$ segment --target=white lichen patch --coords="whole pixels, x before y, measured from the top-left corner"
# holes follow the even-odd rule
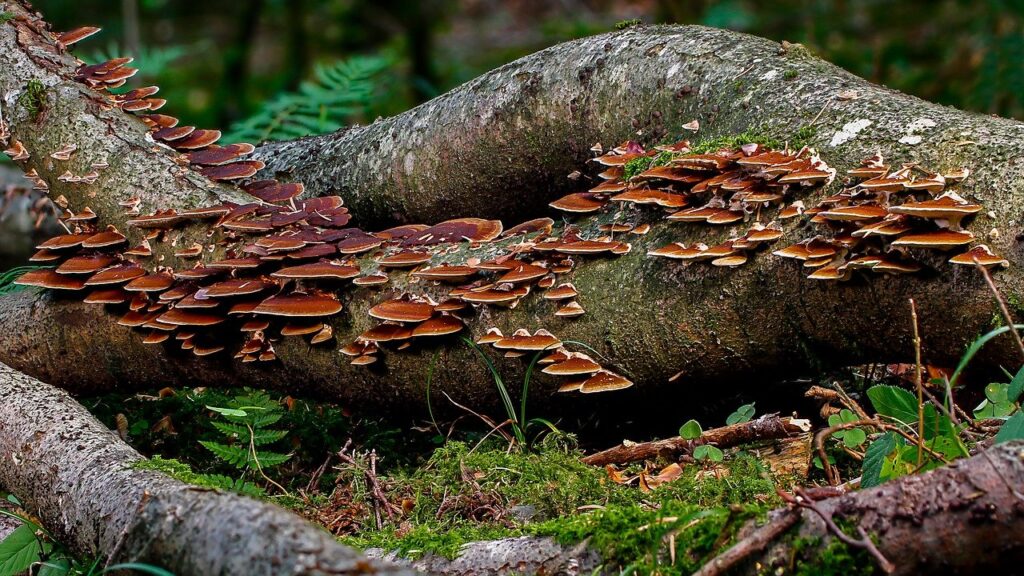
[[[922,142],[923,138],[919,133],[936,126],[936,122],[928,118],[922,117],[911,122],[907,125],[905,135],[899,139],[899,142],[906,145],[916,145]]]
[[[778,70],[773,69],[765,73],[761,78],[762,81],[769,81],[773,80],[779,76]]]
[[[843,144],[853,139],[860,132],[873,123],[870,119],[858,119],[844,125],[841,130],[835,133],[832,138],[829,145],[835,147]]]

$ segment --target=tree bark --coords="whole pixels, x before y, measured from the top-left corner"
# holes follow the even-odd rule
[[[277,507],[240,496],[190,486],[156,472],[132,468],[142,457],[94,418],[67,394],[0,364],[0,484],[17,496],[62,543],[81,555],[102,557],[111,562],[144,562],[166,568],[177,575],[338,574],[412,574],[387,562],[368,559],[335,541],[328,533]]]
[[[1017,570],[1024,558],[1024,543],[1019,536],[1024,524],[1024,495],[1024,443],[1014,442],[995,446],[972,457],[923,474],[906,476],[874,488],[857,491],[819,502],[818,508],[836,520],[848,520],[874,538],[879,551],[896,566],[895,575],[1004,573]],[[818,546],[803,558],[811,562],[833,539],[820,516],[804,508],[797,537],[818,539]],[[766,567],[788,566],[796,550],[793,539],[779,541],[758,561],[747,564],[748,573],[763,573]],[[848,534],[857,540],[858,534]]]
[[[1016,313],[1024,300],[1018,232],[1024,206],[1020,122],[955,111],[872,85],[794,48],[731,32],[695,27],[644,27],[563,44],[505,66],[412,111],[368,127],[263,148],[272,172],[288,169],[315,194],[339,191],[355,209],[357,221],[383,221],[396,210],[416,219],[471,214],[479,216],[527,215],[567,185],[562,175],[578,167],[593,139],[614,142],[640,131],[651,142],[677,129],[680,119],[700,118],[704,133],[730,134],[753,126],[780,137],[814,121],[823,158],[842,172],[879,148],[894,163],[912,160],[943,171],[967,165],[973,172],[960,191],[987,208],[970,227],[1013,265],[995,279]],[[750,373],[764,380],[810,372],[812,367],[907,359],[912,352],[908,298],[917,299],[927,362],[950,365],[976,335],[989,329],[996,310],[990,292],[974,270],[948,266],[941,254],[923,255],[927,273],[857,279],[839,284],[811,281],[795,264],[764,253],[737,270],[682,265],[645,255],[670,241],[717,243],[738,230],[670,224],[659,218],[626,256],[585,261],[563,279],[576,284],[586,315],[574,320],[553,318],[553,304],[533,294],[512,310],[482,309],[468,325],[474,336],[495,325],[506,331],[547,328],[563,339],[588,343],[606,356],[602,363],[639,384],[609,400],[553,399],[556,380],[538,376],[530,391],[532,405],[580,412],[598,407],[661,406],[751,387]],[[0,298],[0,319],[13,329],[0,333],[0,359],[28,373],[80,393],[187,383],[198,377],[215,384],[265,386],[367,406],[422,412],[434,345],[392,355],[372,368],[354,367],[333,348],[311,348],[300,339],[287,339],[275,347],[281,363],[257,366],[183,356],[159,346],[146,346],[104,312],[57,295],[28,293]],[[83,150],[116,148],[126,160],[108,169],[96,187],[53,187],[71,200],[105,208],[116,199],[144,191],[146,208],[182,208],[213,199],[195,175],[183,168],[173,182],[156,177],[175,163],[169,152],[151,150],[137,122],[120,113],[98,109],[94,97],[67,79],[67,57],[50,55],[30,42],[32,28],[18,18],[0,27],[7,66],[0,77],[5,94],[18,93],[28,77],[44,78],[53,112],[32,124],[18,107],[8,116],[31,149],[48,150],[63,134],[74,133]],[[496,405],[491,377],[472,350],[448,340],[434,372],[434,390],[470,406]],[[345,293],[347,311],[332,321],[338,342],[345,344],[372,325],[366,313],[373,304],[407,290],[443,298],[446,288],[412,283],[398,273],[383,293],[362,288]],[[1017,361],[1008,337],[988,345],[977,362],[991,366]],[[410,149],[431,161],[413,160],[414,181],[403,171]],[[103,209],[103,221],[124,227],[120,210]],[[779,243],[791,243],[811,233],[795,225]],[[27,165],[44,173],[48,157],[36,153]],[[522,362],[504,364],[512,382],[523,374]],[[918,146],[900,142],[911,130],[926,137]],[[836,189],[834,185],[804,198],[808,205]],[[597,221],[585,217],[576,224],[592,231]],[[860,133],[846,124],[858,120],[870,123]],[[627,217],[650,221],[649,212]],[[106,139],[104,125],[119,136]]]

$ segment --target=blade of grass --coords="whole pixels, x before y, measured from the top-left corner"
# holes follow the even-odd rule
[[[438,425],[432,409],[431,396],[431,386],[433,374],[436,362],[441,350],[439,348],[433,356],[430,364],[428,370],[426,385],[426,401],[428,412],[431,422],[435,429],[442,438],[445,438]]]
[[[994,338],[1010,330],[1010,326],[1002,326],[991,331],[976,339],[966,351],[950,379],[950,387],[955,386],[960,375],[970,361],[984,345]],[[1024,324],[1017,324],[1012,327],[1017,330],[1024,329]]]
[[[517,440],[524,446],[526,445],[526,440],[519,421],[517,420],[517,416],[515,408],[507,389],[502,379],[500,374],[490,359],[476,343],[467,338],[463,337],[462,340],[473,349],[475,350],[488,368],[491,373],[497,389],[508,416],[513,424],[513,431]]]

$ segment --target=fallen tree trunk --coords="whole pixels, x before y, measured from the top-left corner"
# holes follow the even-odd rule
[[[874,488],[857,491],[818,502],[814,506],[834,521],[859,528],[872,537],[879,552],[896,567],[893,575],[1001,573],[1016,570],[1024,559],[1024,543],[1019,535],[1024,526],[1024,515],[1021,511],[1024,474],[1024,442],[1000,444],[972,457],[923,474],[906,476]],[[776,567],[791,566],[795,555],[811,565],[835,538],[819,514],[806,508],[801,511],[799,528],[793,537],[778,540],[764,555],[753,555],[745,565],[748,573],[763,573]],[[720,574],[712,561],[705,568],[701,575]],[[797,537],[816,544],[798,551]],[[775,518],[784,517],[788,512],[778,511]],[[858,534],[848,534],[856,540]]]
[[[110,562],[144,562],[166,568],[178,576],[220,574],[410,574],[388,562],[371,560],[336,542],[327,532],[278,507],[239,496],[188,485],[155,472],[132,467],[143,458],[65,393],[0,365],[0,485],[18,496],[55,536],[77,553],[90,557],[99,556]]]
[[[973,172],[960,191],[986,207],[971,227],[1012,264],[995,279],[1017,313],[1024,302],[1021,249],[1016,236],[1024,207],[1023,143],[1018,122],[958,112],[871,85],[796,49],[729,32],[689,27],[651,27],[564,44],[519,61],[384,125],[281,146],[281,158],[316,157],[318,167],[353,155],[327,152],[333,140],[390,157],[380,139],[429,136],[431,142],[451,141],[451,123],[426,124],[423,118],[454,114],[453,100],[479,113],[496,104],[489,87],[520,84],[519,72],[537,71],[545,80],[510,89],[508,108],[455,147],[461,155],[417,174],[448,190],[444,198],[409,193],[404,209],[414,216],[437,215],[440,208],[491,216],[508,212],[499,206],[513,174],[557,183],[584,153],[566,131],[554,130],[554,118],[564,118],[573,94],[585,99],[587,114],[558,125],[598,127],[614,138],[626,137],[623,118],[667,118],[661,132],[645,128],[644,137],[671,131],[677,120],[697,115],[710,130],[726,134],[756,125],[779,137],[813,122],[824,159],[841,170],[854,165],[866,154],[880,148],[894,163],[912,159],[939,170],[968,166]],[[639,384],[623,397],[647,405],[669,406],[665,398],[710,397],[757,372],[762,379],[805,373],[815,366],[907,359],[912,352],[908,298],[917,299],[927,361],[950,364],[976,335],[989,329],[996,309],[990,293],[974,270],[947,266],[941,254],[924,256],[928,272],[831,283],[808,280],[794,263],[763,253],[738,270],[686,265],[647,257],[646,253],[671,241],[717,243],[737,230],[670,224],[657,218],[650,234],[633,240],[633,251],[623,257],[584,262],[563,279],[576,284],[586,315],[573,320],[552,318],[553,305],[534,294],[513,310],[483,309],[469,324],[474,336],[495,325],[506,331],[547,328],[563,339],[580,341],[601,350],[605,364]],[[0,317],[9,329],[0,334],[0,359],[23,371],[79,393],[188,383],[199,377],[214,384],[264,386],[356,404],[422,412],[433,345],[389,356],[383,365],[356,368],[333,348],[313,348],[294,338],[275,346],[280,363],[243,366],[226,360],[198,359],[156,346],[143,346],[132,332],[115,325],[104,312],[58,296],[24,293],[0,298]],[[6,91],[34,74],[53,74],[55,111],[79,102],[68,114],[132,123],[80,104],[90,96],[67,82],[64,57],[36,61],[15,35],[28,34],[18,19],[0,27],[6,57],[18,60],[0,73]],[[434,376],[435,388],[472,407],[498,403],[488,370],[469,348],[447,341]],[[61,187],[71,200],[111,200],[136,192],[137,179],[119,177],[137,165],[166,170],[164,152],[148,154],[144,134],[137,127],[117,135],[134,146],[96,188]],[[377,302],[407,290],[442,298],[448,290],[395,277],[383,293],[363,288],[345,293],[347,311],[332,321],[337,342],[345,345],[373,324],[365,312]],[[465,166],[497,162],[487,140],[502,141],[492,131],[516,135],[518,145],[505,144],[509,154],[548,152],[558,165],[510,162],[507,169],[480,172],[474,185],[448,189],[447,175],[466,172]],[[365,175],[369,184],[342,189],[356,208],[409,190],[374,183],[379,177],[399,178],[387,163]],[[994,366],[1016,360],[1009,338],[989,344],[978,361]],[[166,193],[147,198],[145,207],[186,208],[198,201],[195,196]],[[333,190],[315,166],[300,163],[291,175],[311,179],[310,190],[322,194]],[[515,190],[527,213],[562,185]],[[530,391],[534,403],[549,403],[558,381],[540,377]],[[581,412],[603,403],[570,399],[556,406]],[[13,113],[13,134],[32,129],[25,111]],[[580,61],[585,54],[600,54],[599,61],[572,71],[557,67]],[[126,217],[117,209],[101,211],[102,221],[123,226]],[[382,129],[421,118],[418,131]],[[780,242],[800,240],[808,231],[797,225]],[[835,189],[826,187],[804,198],[808,205]],[[34,129],[57,134],[71,127],[45,125]],[[518,379],[525,367],[513,362],[510,370]],[[593,219],[582,219],[581,227],[597,227]],[[267,155],[276,173],[285,168]],[[83,139],[84,147],[108,145]],[[56,121],[53,113],[35,122]],[[383,219],[367,208],[371,221]]]

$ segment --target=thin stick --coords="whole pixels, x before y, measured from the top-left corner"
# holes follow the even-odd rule
[[[915,351],[915,380],[917,392],[918,414],[917,466],[920,467],[923,461],[924,435],[924,406],[922,376],[921,343],[916,306],[912,297],[909,301],[910,305],[913,330],[913,340]]]
[[[819,516],[824,522],[829,531],[833,533],[838,539],[849,546],[861,548],[869,552],[874,558],[882,571],[889,575],[895,570],[895,566],[878,550],[871,539],[859,524],[857,528],[860,540],[854,539],[841,530],[835,523],[830,512],[826,513],[820,509],[810,495],[801,488],[797,488],[796,493],[800,497],[797,501],[797,505],[810,510]]]
[[[764,550],[771,542],[794,526],[801,519],[797,508],[791,508],[786,510],[780,515],[757,529],[748,536],[706,563],[693,576],[717,576],[727,573],[735,566],[753,554]]]
[[[987,269],[980,264],[976,256],[972,258],[976,266],[983,276],[988,286],[996,299],[1002,314],[1021,352],[1024,359],[1024,342],[1019,334],[1005,301],[998,289],[995,285]]]

